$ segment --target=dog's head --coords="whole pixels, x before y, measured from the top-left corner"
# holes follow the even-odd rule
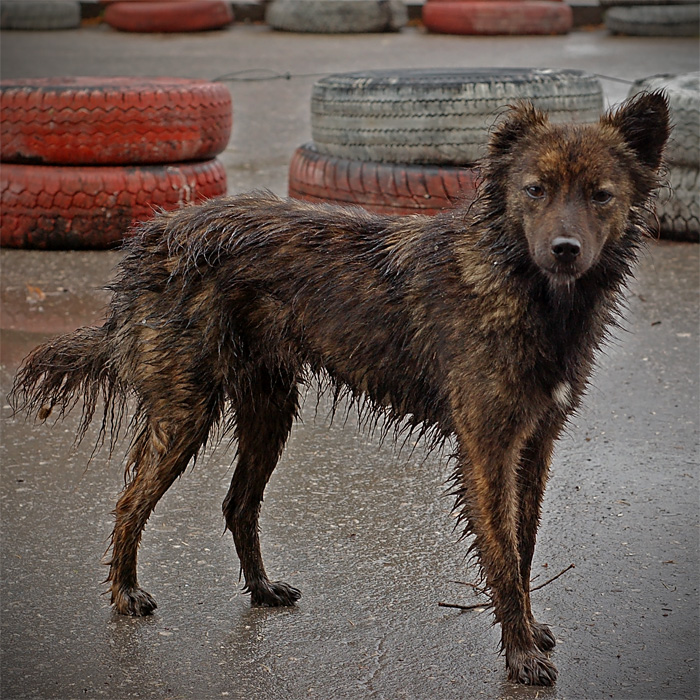
[[[497,184],[501,198],[505,198],[505,215],[522,229],[531,258],[553,285],[570,284],[596,265],[606,244],[619,239],[625,234],[632,211],[645,206],[651,192],[659,184],[657,175],[669,132],[668,101],[662,92],[641,94],[623,104],[619,109],[602,117],[598,124],[551,124],[546,115],[525,102],[514,106],[493,133],[485,166],[486,178]]]

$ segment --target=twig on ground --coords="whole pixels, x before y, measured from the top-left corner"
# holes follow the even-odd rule
[[[488,602],[479,604],[464,605],[451,603],[438,602],[438,607],[453,608],[465,611],[479,609],[486,609],[492,607],[492,603]],[[553,582],[571,569],[575,568],[575,564],[572,563],[567,567],[554,576],[543,583],[530,589],[530,593],[539,590]],[[457,581],[452,582],[470,587],[478,593],[485,593],[485,589],[473,583]]]
[[[453,583],[470,587],[478,593],[485,594],[486,590],[485,586],[476,584],[469,582],[460,581],[456,580],[452,580],[451,583]]]
[[[452,603],[438,602],[438,606],[448,608],[454,608],[462,610],[486,609],[492,607],[492,603],[489,602],[485,603],[469,605],[454,604]]]
[[[534,587],[531,587],[530,592],[532,592],[540,589],[551,583],[560,577],[565,573],[574,568],[575,568],[575,564],[572,563],[556,575],[539,585]]]

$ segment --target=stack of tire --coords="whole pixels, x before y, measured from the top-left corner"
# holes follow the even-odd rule
[[[700,242],[700,72],[678,75],[658,75],[634,82],[629,94],[631,96],[643,91],[664,89],[668,97],[673,128],[665,156],[667,171],[668,191],[660,194],[656,207],[661,238],[685,241]]]
[[[311,103],[312,142],[295,150],[289,169],[289,196],[302,200],[358,205],[380,214],[432,214],[474,198],[478,181],[477,161],[485,155],[490,129],[504,107],[522,97],[549,112],[551,121],[597,122],[603,107],[602,90],[598,79],[577,70],[492,69],[381,70],[329,75],[314,84]]]
[[[649,36],[695,37],[700,33],[700,3],[696,0],[599,0],[604,11],[604,22],[608,30],[616,34]]]
[[[407,7],[402,0],[273,0],[266,8],[266,23],[275,30],[304,33],[370,33],[390,31],[397,31],[407,24],[408,18]]]
[[[226,0],[100,0],[107,6],[103,16],[104,21],[113,28],[126,32],[143,33],[172,33],[205,31],[223,28],[230,24],[234,18],[230,3]]]
[[[427,0],[422,7],[422,22],[429,31],[440,33],[463,35],[543,35],[566,34],[573,28],[573,10],[565,3],[558,0]]]
[[[4,114],[0,127],[0,246],[54,249],[108,248],[120,243],[133,224],[150,218],[160,209],[168,210],[226,193],[226,175],[222,163],[214,157],[227,146],[232,123],[231,97],[225,86],[207,81],[172,78],[99,78],[79,77],[4,81],[0,85],[0,108]]]
[[[0,29],[29,30],[47,30],[70,29],[79,27],[81,22],[81,10],[79,0],[3,0],[0,6]]]

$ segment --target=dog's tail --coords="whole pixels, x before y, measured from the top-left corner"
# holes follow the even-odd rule
[[[15,378],[9,397],[10,403],[15,411],[37,416],[41,420],[46,420],[57,406],[60,410],[60,417],[73,409],[82,397],[83,401],[81,422],[78,431],[77,441],[81,440],[92,419],[99,397],[104,398],[105,412],[102,429],[103,434],[109,412],[114,420],[116,395],[120,394],[114,374],[109,365],[109,350],[106,326],[81,328],[71,333],[57,337],[37,347],[26,357]]]

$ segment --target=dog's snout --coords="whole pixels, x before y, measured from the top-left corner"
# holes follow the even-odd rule
[[[581,252],[581,242],[575,238],[567,237],[557,237],[552,241],[551,248],[551,252],[558,261],[564,263],[571,263],[578,257]]]

